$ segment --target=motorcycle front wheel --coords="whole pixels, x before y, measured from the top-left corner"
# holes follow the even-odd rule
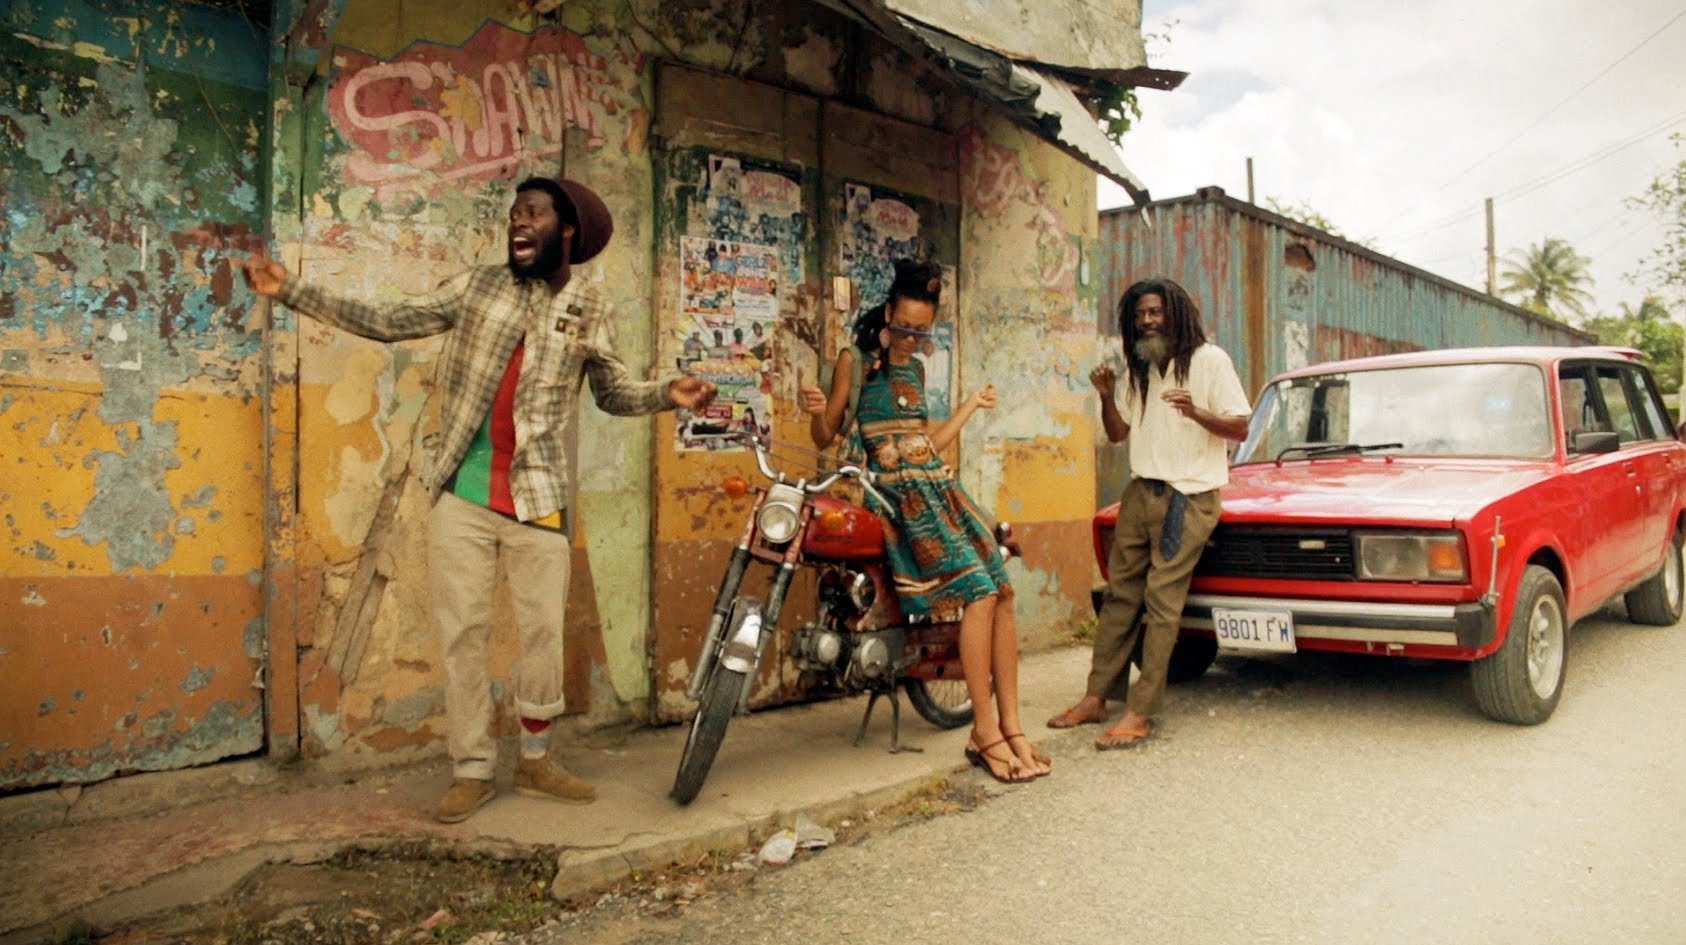
[[[711,767],[747,680],[745,673],[717,666],[703,689],[681,758],[671,795],[681,806],[690,803],[697,795]]]
[[[903,684],[910,703],[918,714],[927,721],[941,729],[951,729],[972,723],[974,714],[971,701],[963,679],[928,680],[922,679],[908,679]]]

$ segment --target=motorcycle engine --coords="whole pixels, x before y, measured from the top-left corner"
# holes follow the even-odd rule
[[[875,590],[870,579],[864,572],[842,567],[833,567],[825,570],[821,575],[818,588],[822,612],[828,611],[840,621],[851,622],[868,612],[874,603]]]
[[[801,670],[832,675],[845,685],[856,687],[892,678],[901,670],[906,657],[906,633],[901,627],[858,633],[844,632],[825,625],[810,623],[801,627],[794,633],[791,644],[791,656]]]

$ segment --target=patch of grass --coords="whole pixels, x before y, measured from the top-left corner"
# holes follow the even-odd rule
[[[78,918],[68,923],[55,939],[56,945],[94,945],[97,941],[97,932],[91,924],[82,919]]]

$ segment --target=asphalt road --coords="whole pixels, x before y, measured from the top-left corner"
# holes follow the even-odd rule
[[[1305,656],[1269,662],[1224,660],[1200,682],[1174,688],[1158,739],[1134,750],[1099,754],[1087,746],[1094,728],[1055,743],[1056,774],[1033,784],[1005,789],[979,807],[764,870],[741,892],[703,897],[675,916],[655,918],[611,910],[528,938],[532,942],[908,943],[1399,943],[1403,944],[1686,943],[1686,630],[1634,626],[1610,610],[1577,627],[1570,639],[1567,691],[1553,719],[1524,729],[1487,721],[1474,708],[1462,667],[1391,660]]]

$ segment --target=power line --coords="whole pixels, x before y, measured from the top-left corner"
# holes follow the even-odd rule
[[[1550,108],[1527,126],[1449,180],[1450,184],[1486,162],[1541,124],[1559,109],[1607,74],[1681,19],[1686,16],[1686,9],[1682,9],[1664,24]]]
[[[1672,26],[1686,15],[1686,9],[1682,9],[1662,25],[1551,107],[1521,130],[1470,165],[1441,183],[1438,189],[1444,189],[1500,153],[1542,123],[1564,105],[1576,97]],[[1384,229],[1406,213],[1408,208],[1397,214],[1381,227]]]
[[[1667,118],[1646,130],[1623,141],[1607,146],[1537,178],[1511,188],[1494,196],[1495,201],[1514,199],[1601,162],[1630,147],[1686,121],[1686,110]],[[1454,212],[1435,221],[1394,236],[1393,240],[1405,240],[1439,230],[1481,213],[1480,207]]]
[[[1495,200],[1512,198],[1532,191],[1601,161],[1645,139],[1667,130],[1686,120],[1686,112],[1681,112],[1666,119],[1642,133],[1571,164],[1555,172],[1529,183],[1517,186],[1495,196]]]

